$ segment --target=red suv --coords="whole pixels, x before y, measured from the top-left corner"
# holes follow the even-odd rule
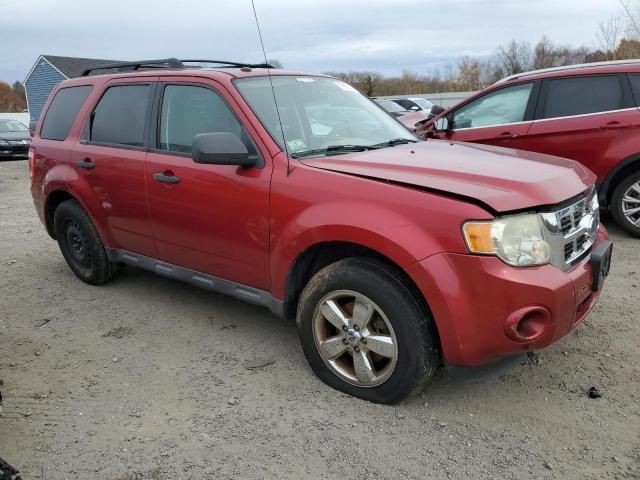
[[[640,61],[616,61],[554,68],[513,75],[502,80],[440,114],[424,124],[419,131],[423,136],[447,140],[480,143],[531,151],[573,159],[585,165],[596,174],[600,206],[609,210],[617,224],[633,235],[640,237],[640,110]]]
[[[95,286],[113,279],[124,263],[267,307],[278,316],[295,319],[305,355],[316,374],[334,388],[376,402],[394,403],[423,387],[443,362],[454,372],[493,369],[520,359],[524,352],[548,346],[574,329],[597,301],[609,268],[612,245],[599,221],[594,175],[576,162],[535,154],[483,146],[435,141],[419,142],[402,125],[346,83],[327,76],[272,70],[265,65],[224,64],[217,68],[187,68],[184,61],[172,60],[108,65],[125,71],[115,74],[86,76],[60,83],[52,93],[37,127],[29,153],[31,189],[39,216],[76,276]]]

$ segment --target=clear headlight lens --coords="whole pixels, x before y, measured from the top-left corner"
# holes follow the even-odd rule
[[[497,256],[506,263],[513,266],[529,266],[550,263],[550,245],[545,239],[542,220],[538,214],[525,214],[503,217],[487,222],[468,222],[463,225],[463,231],[466,243],[470,252]]]

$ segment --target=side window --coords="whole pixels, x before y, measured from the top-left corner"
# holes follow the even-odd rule
[[[241,139],[251,154],[255,154],[256,150],[240,123],[220,96],[209,88],[189,85],[167,85],[164,90],[160,118],[159,149],[179,153],[191,153],[193,140],[196,134],[215,132],[227,132],[232,133]]]
[[[74,121],[82,105],[91,91],[92,86],[65,87],[57,92],[50,105],[45,117],[41,132],[41,138],[53,140],[65,140]]]
[[[91,117],[89,129],[89,140],[93,143],[115,144],[140,147],[144,145],[144,132],[145,122],[149,101],[150,85],[124,85],[110,87],[106,90],[96,107]]]
[[[499,125],[519,122],[523,121],[531,92],[533,88],[533,83],[527,83],[504,88],[490,93],[462,107],[455,112],[453,118],[453,128],[457,129]]]
[[[539,112],[539,118],[554,118],[601,112],[625,108],[623,90],[619,77],[615,75],[599,75],[595,76],[574,77],[549,80],[544,81],[542,100]]]

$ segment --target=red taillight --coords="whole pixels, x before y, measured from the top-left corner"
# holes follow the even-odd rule
[[[30,174],[30,179],[31,183],[33,183],[35,175],[35,148],[31,147],[28,152],[28,166]]]

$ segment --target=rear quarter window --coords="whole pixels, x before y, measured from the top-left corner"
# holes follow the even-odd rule
[[[640,105],[640,74],[629,74],[628,76],[631,86],[632,91],[635,101],[636,105]]]
[[[541,113],[540,118],[552,118],[572,116],[610,111],[627,107],[620,77],[616,75],[598,75],[544,80],[545,91],[542,97]]]
[[[91,91],[92,86],[79,86],[75,87],[69,87],[60,89],[55,95],[46,113],[40,135],[41,138],[60,141],[65,140],[69,133],[71,127],[82,105]]]

